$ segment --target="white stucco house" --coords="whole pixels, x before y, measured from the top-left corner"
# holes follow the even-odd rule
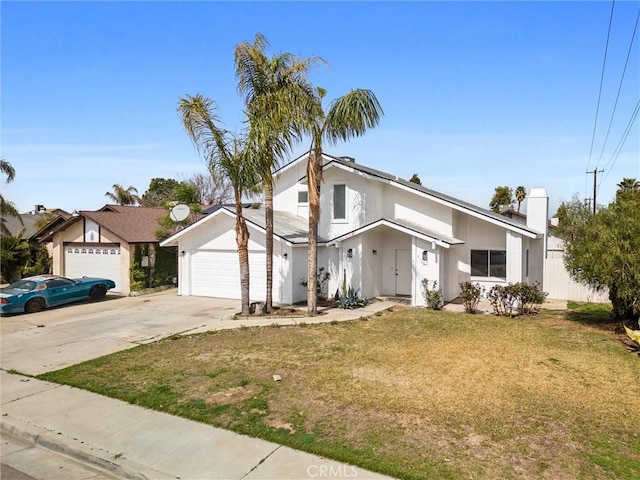
[[[323,155],[324,165],[319,232],[318,264],[331,274],[327,294],[332,295],[341,287],[345,274],[347,283],[369,298],[381,296],[408,296],[414,306],[425,305],[421,290],[421,280],[438,281],[446,302],[459,296],[459,283],[470,280],[490,288],[493,284],[523,282],[543,284],[548,214],[548,199],[544,188],[532,189],[527,201],[527,218],[525,224],[358,163],[352,158]],[[235,237],[235,208],[222,206],[213,210],[205,217],[162,242],[160,246],[177,246],[179,262],[179,294],[231,298],[240,298],[239,265]],[[308,197],[306,179],[307,154],[276,171],[274,191],[274,257],[273,298],[275,303],[290,304],[306,299],[306,289],[299,283],[307,277]],[[250,231],[250,295],[252,301],[263,301],[265,296],[265,225],[263,208],[247,208],[243,210]]]

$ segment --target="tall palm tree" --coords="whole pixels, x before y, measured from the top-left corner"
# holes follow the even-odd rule
[[[24,225],[20,215],[14,204],[10,201],[4,198],[4,197],[0,192],[0,217],[10,216],[18,219],[21,224]],[[0,157],[0,172],[6,175],[5,183],[9,183],[13,181],[15,177],[15,170],[11,163]],[[0,219],[0,235],[4,236],[11,235],[11,233],[6,226],[3,219]]]
[[[188,95],[179,99],[178,112],[182,120],[183,126],[199,152],[205,157],[211,174],[217,178],[223,176],[229,179],[233,189],[236,213],[236,240],[239,257],[242,313],[247,316],[250,312],[250,288],[248,244],[249,233],[242,209],[242,197],[247,192],[252,192],[258,182],[257,173],[253,160],[251,145],[247,143],[245,138],[234,135],[218,126],[219,120],[215,113],[216,108],[212,100],[199,94],[193,97]]]
[[[623,191],[628,192],[633,192],[640,191],[640,182],[634,178],[629,178],[625,177],[621,182],[617,184],[618,188]]]
[[[317,314],[317,250],[318,228],[320,217],[320,197],[323,166],[322,162],[323,142],[335,145],[339,141],[346,141],[351,138],[363,135],[367,129],[375,127],[379,122],[384,113],[376,97],[372,91],[363,89],[355,89],[344,96],[332,101],[326,114],[322,106],[322,102],[326,94],[325,89],[317,88],[315,98],[317,114],[309,118],[306,128],[311,137],[311,146],[307,168],[309,205],[308,260],[307,301],[308,311]]]
[[[235,69],[239,92],[244,96],[249,124],[249,135],[252,143],[257,147],[256,156],[264,192],[266,235],[265,245],[266,251],[266,288],[265,311],[269,312],[272,308],[273,261],[273,171],[295,142],[300,139],[301,131],[300,125],[310,109],[315,108],[313,87],[306,77],[309,68],[316,63],[324,61],[319,58],[298,59],[288,52],[268,58],[266,54],[268,40],[258,32],[253,43],[243,42],[237,45],[235,51]]]
[[[524,186],[518,186],[515,190],[515,198],[517,202],[517,212],[520,212],[521,203],[525,200],[526,196],[526,190]]]
[[[106,192],[105,195],[106,197],[120,205],[134,205],[140,203],[140,198],[138,195],[138,191],[135,187],[131,186],[125,188],[118,184],[114,184],[112,188],[113,188],[113,192]]]

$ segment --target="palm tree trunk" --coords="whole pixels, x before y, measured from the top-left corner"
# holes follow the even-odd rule
[[[246,222],[243,216],[241,198],[238,192],[236,192],[235,200],[236,214],[236,238],[239,257],[241,296],[241,314],[246,315],[250,315],[250,280],[249,263],[248,246],[249,234]]]
[[[272,311],[273,268],[273,210],[273,179],[270,175],[269,178],[265,179],[264,193],[265,201],[265,212],[266,234],[265,244],[266,252],[266,298],[264,308],[266,314]]]
[[[320,190],[322,169],[321,156],[321,149],[316,147],[310,151],[307,169],[309,204],[308,257],[307,302],[308,312],[313,314],[317,313],[317,252],[318,228],[320,217]]]

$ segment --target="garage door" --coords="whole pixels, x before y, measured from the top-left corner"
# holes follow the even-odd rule
[[[116,287],[110,291],[121,292],[121,261],[120,248],[115,246],[103,247],[92,245],[87,245],[83,246],[65,246],[64,275],[70,278],[76,278],[85,276],[90,277],[97,277],[110,279],[115,281]]]
[[[191,295],[237,299],[241,297],[238,251],[206,251],[200,250],[191,255]],[[266,277],[265,256],[264,252],[249,252],[250,270],[250,301],[264,301],[266,294]]]

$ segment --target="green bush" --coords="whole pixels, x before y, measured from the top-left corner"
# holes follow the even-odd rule
[[[443,299],[443,294],[442,289],[438,288],[437,280],[433,282],[433,287],[429,289],[429,280],[425,278],[422,281],[422,294],[424,298],[427,308],[435,310],[441,310],[444,304]]]
[[[489,290],[488,297],[494,310],[494,314],[504,316],[526,315],[536,313],[535,305],[539,305],[543,303],[547,295],[547,293],[541,291],[537,282],[532,285],[522,282],[514,284],[509,284],[505,286],[499,285],[495,285]]]
[[[484,292],[484,287],[481,287],[478,283],[474,284],[470,282],[461,282],[460,285],[460,291],[461,289],[460,297],[462,298],[465,312],[473,314],[477,313],[477,307],[482,296]]]
[[[52,260],[47,249],[46,245],[42,244],[35,250],[32,250],[31,255],[32,253],[33,264],[28,266],[23,269],[22,276],[26,277],[44,274],[48,274],[52,273]]]

